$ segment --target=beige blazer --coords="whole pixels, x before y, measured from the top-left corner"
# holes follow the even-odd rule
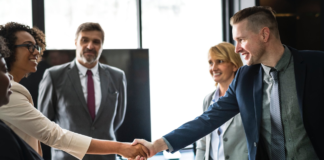
[[[245,133],[244,130],[240,114],[238,114],[226,122],[225,123],[225,129],[223,137],[223,142],[225,160],[248,160],[248,152]],[[195,160],[210,160],[210,152],[211,134],[208,134],[208,135],[204,137],[197,141],[196,157]],[[203,111],[206,111],[211,104],[212,99],[215,91],[206,96],[204,100],[203,107]]]
[[[12,85],[11,89],[13,93],[10,97],[10,100],[8,104],[0,107],[0,119],[6,124],[21,138],[26,142],[37,152],[42,155],[41,147],[39,141],[45,144],[50,146],[64,151],[70,154],[79,159],[82,159],[86,153],[89,147],[91,141],[91,137],[84,136],[61,128],[55,123],[51,121],[35,108],[33,104],[32,98],[28,90],[24,87],[18,83],[11,81]]]

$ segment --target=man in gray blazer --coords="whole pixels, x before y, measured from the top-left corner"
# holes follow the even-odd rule
[[[224,152],[224,156],[225,160],[248,160],[248,152],[245,135],[243,126],[240,114],[238,114],[226,122],[225,123],[224,133],[222,137],[224,142],[223,144]],[[211,138],[211,134],[208,134],[208,135],[200,139],[197,143],[196,156],[195,160],[211,160],[210,155]],[[212,100],[215,93],[215,91],[206,96],[203,103],[203,111],[206,111],[211,104],[212,106]]]
[[[100,139],[115,140],[115,131],[119,128],[123,121],[125,115],[126,105],[126,80],[124,72],[117,68],[102,64],[98,62],[100,56],[102,51],[102,45],[104,41],[104,31],[98,23],[82,23],[79,27],[76,33],[75,46],[76,44],[76,58],[74,61],[47,69],[39,86],[39,92],[38,105],[41,112],[50,119],[54,121],[62,127],[68,130],[96,138]],[[62,151],[52,148],[52,160],[75,160],[75,158]],[[115,160],[117,155],[86,155],[83,160]]]

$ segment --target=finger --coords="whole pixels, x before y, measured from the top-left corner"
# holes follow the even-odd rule
[[[137,150],[141,156],[141,157],[145,157],[146,158],[147,157],[147,153],[143,151],[141,146],[139,146],[138,150]]]
[[[134,140],[131,145],[135,145],[138,144],[137,139],[134,139]]]
[[[127,160],[139,160],[140,157],[138,156],[136,156],[135,159],[130,158]]]
[[[146,153],[147,157],[149,157],[150,153],[149,149],[148,149],[144,146],[142,145],[141,149]]]

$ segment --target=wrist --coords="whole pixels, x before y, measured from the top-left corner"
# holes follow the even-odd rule
[[[161,139],[157,139],[157,140],[153,142],[153,147],[152,147],[155,153],[153,154],[155,154],[164,150],[168,149],[167,145],[163,139],[164,138],[159,138]]]
[[[116,152],[113,154],[122,154],[122,153],[125,149],[127,146],[126,144],[118,142],[116,142],[116,147],[113,148],[115,148],[114,152]]]

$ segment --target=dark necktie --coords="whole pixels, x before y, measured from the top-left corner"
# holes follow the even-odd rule
[[[284,135],[281,118],[280,102],[279,83],[279,78],[277,70],[273,69],[270,72],[271,77],[272,75],[273,80],[273,84],[271,92],[270,108],[271,124],[271,159],[274,160],[285,160],[285,150]]]
[[[88,79],[87,84],[87,104],[91,118],[92,118],[93,121],[95,117],[95,101],[94,84],[91,70],[87,70],[87,75]]]

